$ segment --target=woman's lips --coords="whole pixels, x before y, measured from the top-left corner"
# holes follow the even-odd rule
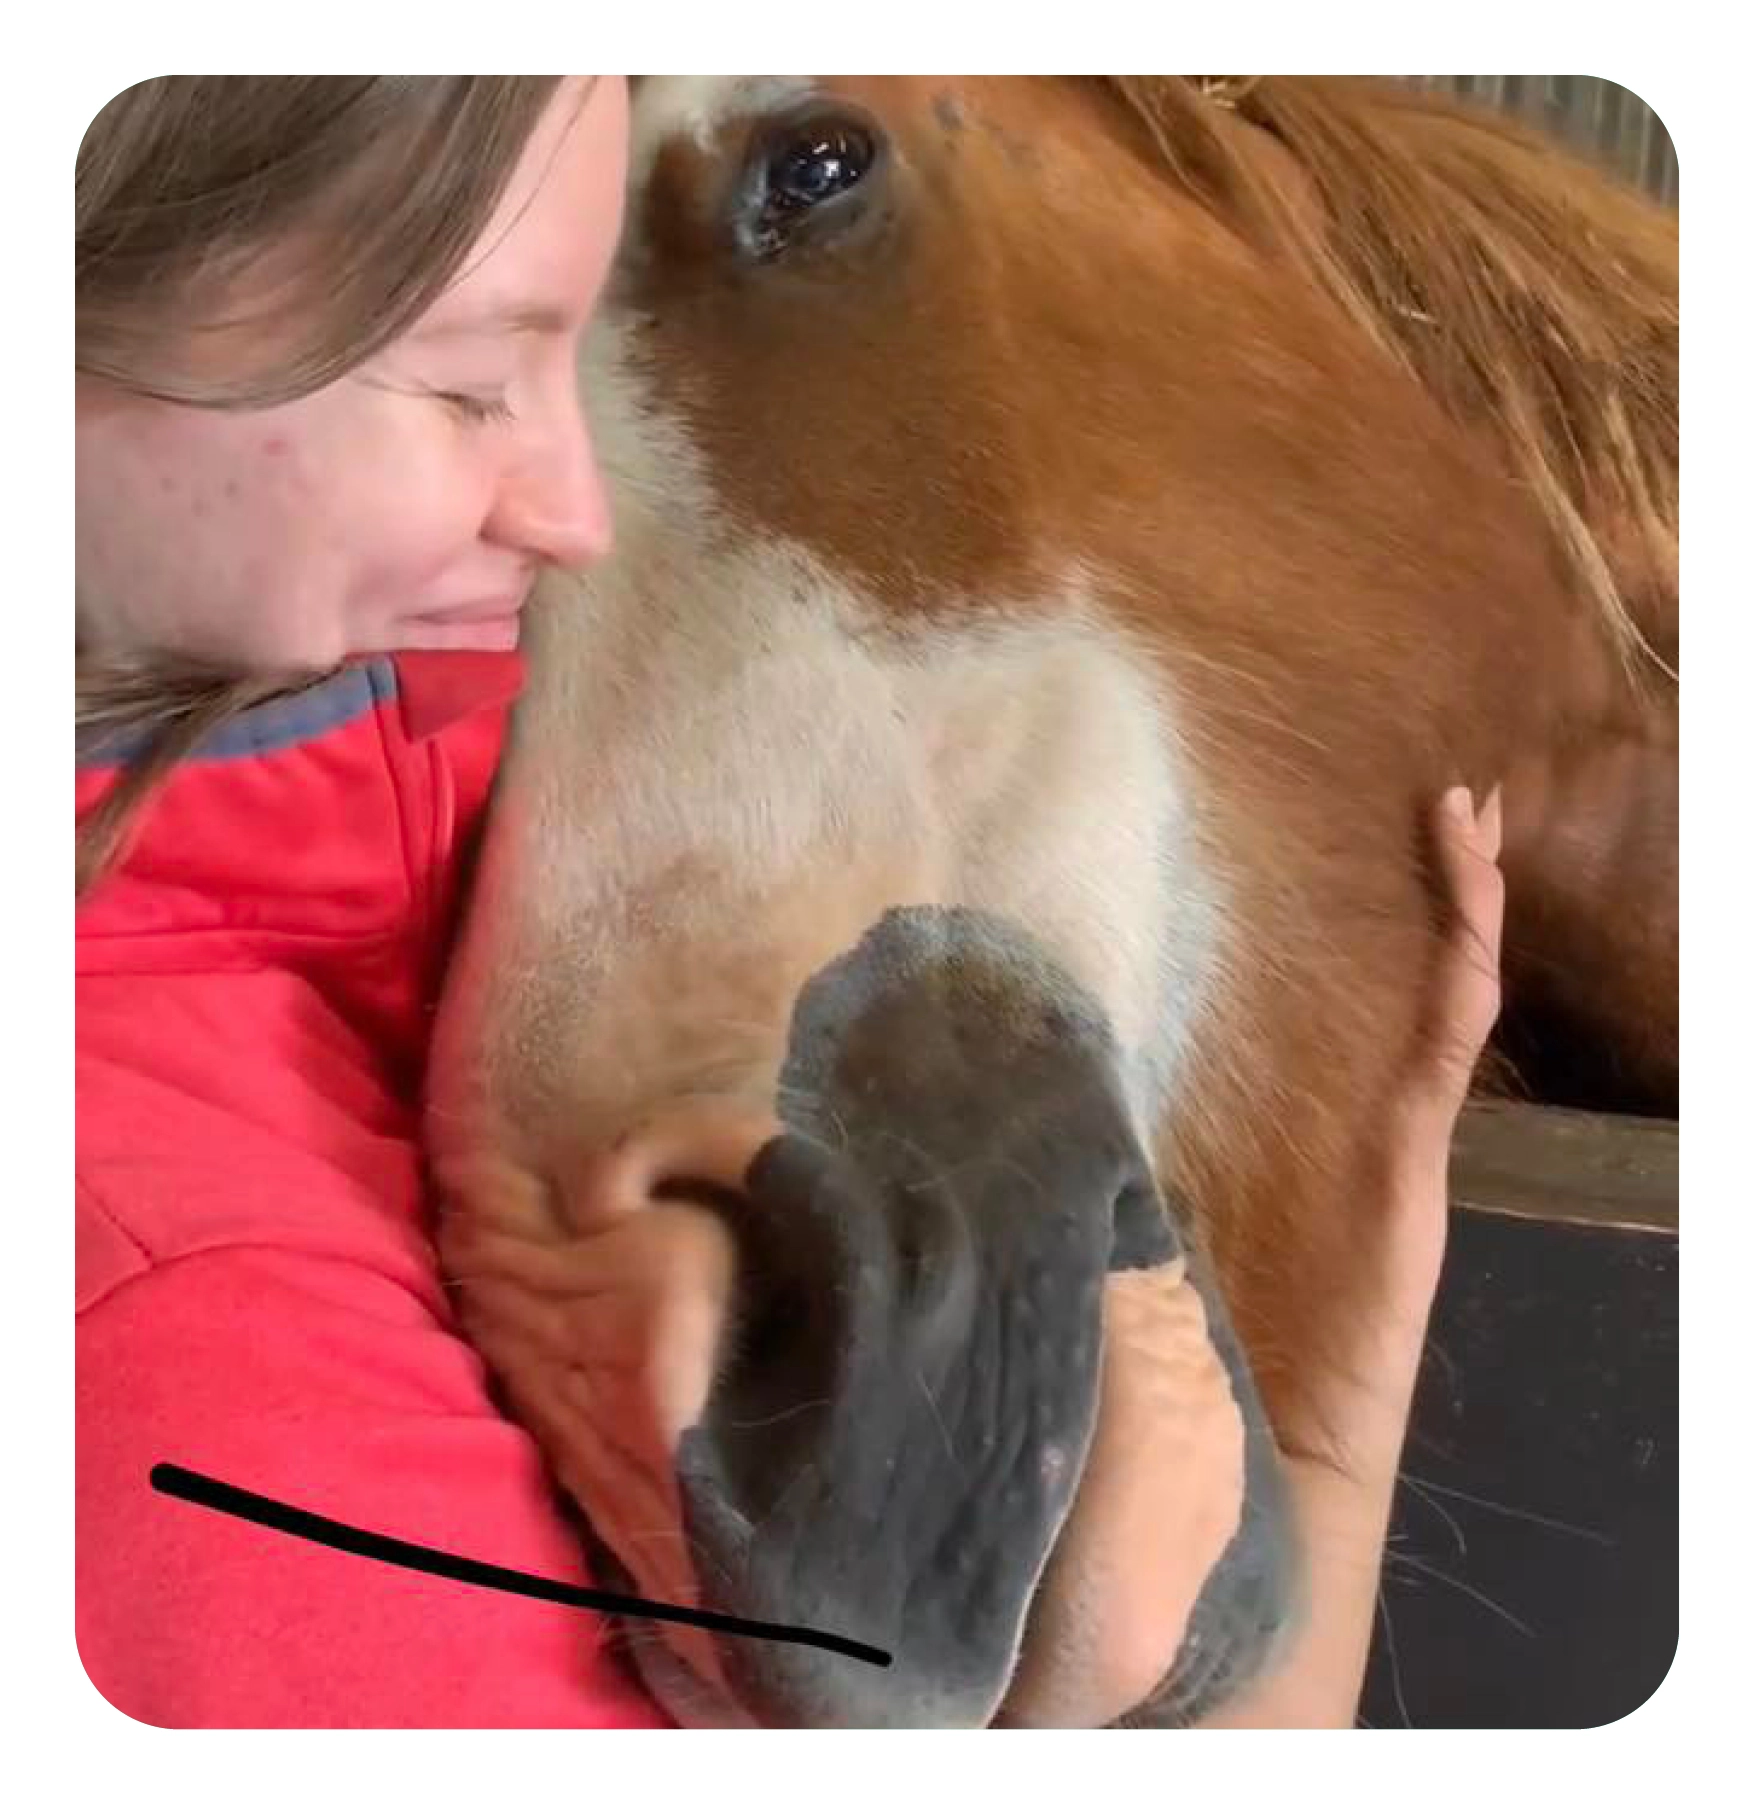
[[[430,649],[503,650],[518,646],[519,620],[526,594],[522,593],[466,603],[407,618],[399,642],[399,647]]]
[[[428,622],[467,622],[500,621],[510,616],[517,616],[524,605],[526,594],[521,592],[506,594],[443,608],[421,615],[417,620]]]

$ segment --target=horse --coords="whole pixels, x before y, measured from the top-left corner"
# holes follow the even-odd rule
[[[632,1662],[680,1723],[795,1725],[1190,1725],[1263,1671],[1301,1617],[1282,1445],[1337,1321],[1363,1298],[1362,1217],[1375,1207],[1382,1103],[1413,1055],[1447,917],[1424,813],[1447,784],[1505,788],[1507,1062],[1521,1086],[1667,1112],[1676,1077],[1676,231],[1672,216],[1519,125],[1389,82],[1324,78],[661,77],[634,84],[626,240],[580,378],[614,500],[616,551],[587,576],[548,575],[527,614],[528,671],[432,1049],[428,1128],[443,1260],[465,1328],[582,1518],[601,1579],[702,1611],[842,1634],[888,1651],[892,1665],[657,1619],[625,1628]]]

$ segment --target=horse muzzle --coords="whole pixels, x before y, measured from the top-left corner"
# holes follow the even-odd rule
[[[605,1238],[675,1240],[668,1262],[618,1260],[619,1275],[701,1276],[691,1302],[722,1305],[713,1350],[650,1457],[646,1497],[678,1525],[668,1551],[691,1578],[698,1606],[737,1617],[831,1632],[890,1653],[886,1668],[813,1646],[652,1625],[635,1651],[654,1690],[694,1723],[718,1704],[726,1721],[782,1726],[1100,1725],[1121,1719],[1187,1722],[1254,1669],[1287,1610],[1289,1546],[1272,1444],[1249,1376],[1185,1215],[1169,1212],[1143,1154],[1104,1017],[1054,965],[993,922],[943,908],[890,913],[799,993],[771,1120],[699,1121],[702,1158],[659,1134],[647,1182],[662,1200]],[[628,1534],[633,1513],[563,1471],[622,1579],[653,1596],[670,1596]],[[591,1302],[608,1297],[584,1262],[576,1280]],[[599,1425],[628,1443],[628,1418]]]

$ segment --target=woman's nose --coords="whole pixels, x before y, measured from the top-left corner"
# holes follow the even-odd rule
[[[500,487],[486,533],[491,540],[532,555],[543,562],[567,568],[582,568],[594,564],[611,550],[612,534],[609,500],[589,430],[578,406],[565,410],[558,428],[521,448]]]

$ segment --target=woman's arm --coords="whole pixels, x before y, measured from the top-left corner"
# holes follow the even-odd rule
[[[1339,1331],[1340,1364],[1314,1395],[1311,1427],[1283,1432],[1295,1520],[1307,1559],[1309,1596],[1304,1625],[1273,1672],[1203,1723],[1211,1728],[1354,1726],[1369,1655],[1394,1486],[1446,1237],[1448,1147],[1479,1056],[1500,1008],[1499,959],[1504,893],[1500,869],[1501,801],[1496,788],[1476,816],[1465,788],[1445,796],[1436,816],[1436,839],[1458,913],[1438,982],[1426,1045],[1390,1115],[1386,1189],[1380,1214],[1364,1218],[1366,1251],[1378,1260],[1381,1276],[1379,1317]]]
[[[368,1531],[584,1586],[579,1536],[560,1513],[536,1446],[489,1399],[480,1360],[409,1281],[375,1261],[266,1242],[213,1247],[141,1269],[85,1307],[76,1321],[76,1631],[85,1673],[112,1706],[149,1725],[189,1726],[626,1726],[669,1722],[612,1658],[599,1615],[443,1579],[287,1535],[153,1490],[149,1474],[162,1460]],[[81,1222],[108,1212],[82,1190]]]
[[[347,1259],[268,1246],[226,1246],[182,1257],[122,1283],[77,1319],[76,1623],[80,1655],[92,1684],[124,1714],[168,1727],[601,1727],[668,1723],[609,1654],[601,1617],[344,1553],[154,1491],[150,1469],[164,1461],[372,1532],[583,1585],[579,1537],[559,1513],[537,1449],[489,1400],[478,1358],[399,1281]]]

